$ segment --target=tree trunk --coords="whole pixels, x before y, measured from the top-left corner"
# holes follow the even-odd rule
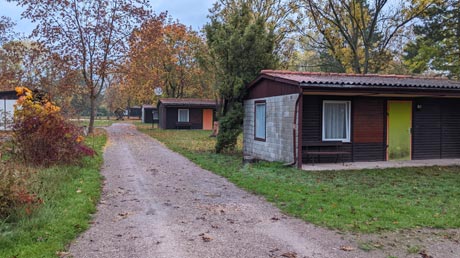
[[[90,115],[90,119],[88,129],[88,133],[91,134],[93,133],[94,129],[94,122],[96,115],[96,97],[94,91],[94,89],[91,90],[90,99],[90,110],[91,108]]]

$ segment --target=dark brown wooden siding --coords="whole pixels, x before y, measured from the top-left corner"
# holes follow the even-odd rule
[[[18,97],[16,91],[12,90],[14,91],[0,91],[0,99],[7,100],[11,100],[18,99]]]
[[[317,96],[303,96],[303,107],[302,114],[303,112],[302,123],[302,141],[307,142],[313,142],[318,141],[318,142],[322,140],[322,135],[321,131],[322,127],[322,118],[321,120],[322,112],[322,101],[321,97]]]
[[[412,148],[412,159],[458,158],[460,158],[460,101],[452,99],[419,99],[414,101]]]
[[[176,108],[165,107],[166,113],[166,125],[165,129],[176,129],[176,125],[178,120],[178,109]]]
[[[322,100],[352,100],[352,119],[351,130],[352,134],[351,143],[344,144],[341,148],[352,153],[350,160],[355,161],[380,161],[386,159],[386,104],[389,98],[314,96],[304,95],[302,111],[302,142],[322,142]],[[460,158],[460,100],[454,99],[413,98],[412,143],[412,159]],[[335,162],[334,158],[324,157],[319,162]],[[303,156],[303,162],[308,162]]]
[[[382,98],[341,97],[325,96],[304,96],[303,102],[302,137],[302,142],[320,142],[322,139],[322,106],[323,100],[350,100],[352,105],[351,138],[351,143],[346,143],[341,146],[342,150],[352,153],[349,157],[344,157],[346,161],[380,161],[385,160],[386,151],[385,126],[386,121],[385,114],[385,106],[386,100]],[[335,161],[333,157],[323,157],[319,162],[331,162]],[[308,161],[304,157],[304,162]]]
[[[159,127],[162,129],[166,129],[166,109],[164,105],[160,104],[158,108],[159,112]]]
[[[191,108],[183,107],[185,108],[171,107],[165,107],[163,110],[160,106],[160,109],[162,113],[160,115],[166,114],[162,117],[160,117],[160,125],[162,129],[175,129],[177,128],[178,116],[178,109],[189,109],[189,121],[191,125],[191,129],[202,129],[203,127],[203,108]]]
[[[203,109],[199,108],[201,109],[189,109],[189,120],[191,124],[191,129],[202,129],[203,127]]]
[[[247,99],[253,99],[270,97],[277,96],[293,94],[299,93],[298,87],[280,82],[276,81],[272,81],[264,79],[259,82],[251,87],[247,95]]]
[[[321,96],[310,96],[306,95],[308,96],[303,96],[302,123],[302,143],[311,142],[322,142],[322,106],[323,100],[351,100],[351,98],[347,98],[330,96],[325,97]],[[315,159],[315,162],[322,162],[326,163],[335,162],[336,157],[331,156],[331,157],[326,156],[318,158],[320,160]],[[344,143],[341,147],[342,150],[352,153],[353,148],[351,143]],[[335,147],[321,147],[321,151],[335,150]],[[352,161],[352,156],[343,156],[344,161]],[[310,162],[305,155],[302,158],[304,163]]]
[[[158,123],[158,120],[153,121],[153,113],[158,111],[157,110],[156,108],[144,108],[144,114],[143,112],[144,118],[144,123]]]
[[[439,101],[435,99],[419,99],[414,101],[413,114],[412,137],[412,159],[426,159],[441,158],[441,113],[442,108]],[[421,110],[416,108],[421,105]]]
[[[460,158],[460,100],[448,99],[450,100],[439,100],[442,106],[441,121],[441,158]]]

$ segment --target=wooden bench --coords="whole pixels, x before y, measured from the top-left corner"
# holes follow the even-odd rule
[[[191,129],[191,125],[193,125],[189,122],[177,122],[176,125],[176,129]]]
[[[322,142],[304,142],[302,147],[303,153],[307,156],[307,160],[311,159],[312,166],[314,163],[314,158],[322,156],[335,156],[336,158],[335,163],[340,159],[344,165],[343,155],[350,155],[351,153],[347,151],[343,151],[342,148],[343,142],[339,141],[324,141]]]

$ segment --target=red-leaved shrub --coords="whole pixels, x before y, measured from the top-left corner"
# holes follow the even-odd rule
[[[15,145],[15,151],[26,163],[36,165],[49,166],[55,164],[65,164],[74,163],[80,160],[82,156],[95,154],[93,150],[83,144],[83,138],[80,134],[79,128],[73,124],[65,120],[60,111],[60,108],[53,104],[45,93],[38,91],[32,91],[23,87],[17,87],[16,90],[19,97],[15,111],[13,131],[13,137]]]
[[[5,218],[20,208],[23,208],[26,214],[30,214],[43,201],[32,193],[27,190],[30,188],[30,178],[35,172],[30,168],[17,163],[1,161],[0,164],[0,218]]]

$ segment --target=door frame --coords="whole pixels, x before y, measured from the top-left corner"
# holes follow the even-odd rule
[[[409,148],[409,160],[412,160],[412,143],[413,145],[412,138],[413,118],[413,100],[387,100],[386,107],[387,111],[386,128],[386,161],[389,161],[389,147],[390,133],[389,135],[390,127],[390,118],[389,120],[390,112],[390,102],[397,102],[410,103],[410,127]]]

